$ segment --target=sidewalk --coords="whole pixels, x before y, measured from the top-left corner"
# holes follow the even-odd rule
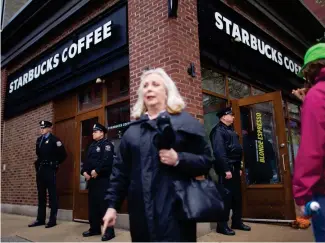
[[[1,213],[1,241],[12,241],[19,242],[27,241],[40,242],[78,242],[76,241],[89,242],[100,241],[100,237],[97,236],[85,238],[81,236],[82,232],[88,229],[89,225],[85,223],[70,222],[64,221],[59,221],[57,226],[49,229],[42,227],[27,228],[27,225],[35,219],[30,217],[17,215]],[[242,242],[249,242],[253,241],[258,242],[277,242],[281,241],[292,242],[309,242],[313,241],[312,231],[311,227],[306,230],[297,230],[287,226],[283,226],[264,224],[256,224],[250,223],[248,224],[253,227],[251,232],[236,231],[236,236],[224,236],[213,232],[198,238],[198,241],[203,242],[225,242],[229,241]],[[131,239],[128,231],[115,229],[116,237],[110,242],[129,242]]]

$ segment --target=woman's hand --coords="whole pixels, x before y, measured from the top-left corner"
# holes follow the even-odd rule
[[[106,231],[107,228],[110,227],[114,226],[116,222],[117,214],[116,210],[113,208],[108,208],[104,217],[103,218],[103,222],[102,235],[104,235]]]
[[[173,149],[168,150],[164,149],[163,149],[159,151],[160,161],[165,164],[168,165],[172,166],[176,166],[176,165],[178,161],[178,156],[177,152]]]
[[[292,94],[296,96],[296,97],[302,101],[303,101],[305,97],[308,90],[307,88],[301,88],[293,90],[292,89]]]

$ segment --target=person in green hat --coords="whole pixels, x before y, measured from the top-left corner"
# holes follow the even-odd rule
[[[325,242],[325,43],[320,43],[311,47],[307,52],[304,58],[304,64],[298,75],[304,78],[309,87],[307,93],[307,88],[292,92],[303,101],[301,112],[301,140],[297,156],[295,160],[293,183],[293,192],[296,203],[299,207],[302,217],[305,213],[305,205],[313,200],[319,203],[320,209],[312,217],[314,235],[317,242]]]
[[[305,55],[304,60],[304,64],[299,73],[298,74],[299,77],[304,78],[306,82],[304,88],[300,88],[292,91],[292,92],[296,97],[302,101],[303,101],[309,89],[316,81],[316,77],[322,67],[325,67],[325,43],[319,43],[309,48]]]

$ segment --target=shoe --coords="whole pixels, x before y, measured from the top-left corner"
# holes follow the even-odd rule
[[[113,234],[108,235],[106,234],[102,236],[101,241],[108,241],[114,238],[115,238],[115,234],[111,235]]]
[[[28,227],[34,227],[38,226],[45,225],[45,222],[40,221],[36,220],[36,221],[28,225]]]
[[[45,228],[49,228],[53,227],[57,225],[57,223],[53,221],[49,221],[45,226]]]
[[[235,231],[233,231],[233,230],[229,228],[227,224],[223,225],[218,226],[220,225],[218,225],[216,229],[216,232],[222,234],[231,236],[235,235]]]
[[[246,231],[251,231],[251,227],[247,225],[246,225],[241,222],[242,223],[237,224],[233,224],[231,228],[234,229],[236,229]]]
[[[86,231],[82,233],[83,237],[88,237],[96,235],[101,235],[101,233],[99,232],[93,232],[89,230],[87,231]]]

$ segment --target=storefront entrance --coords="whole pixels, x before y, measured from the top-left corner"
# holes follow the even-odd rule
[[[266,219],[274,219],[291,220],[295,218],[294,204],[293,203],[289,157],[286,134],[282,100],[280,91],[271,93],[234,100],[232,100],[232,106],[235,117],[234,127],[241,139],[244,151],[244,169],[242,179],[243,203],[243,218]]]

